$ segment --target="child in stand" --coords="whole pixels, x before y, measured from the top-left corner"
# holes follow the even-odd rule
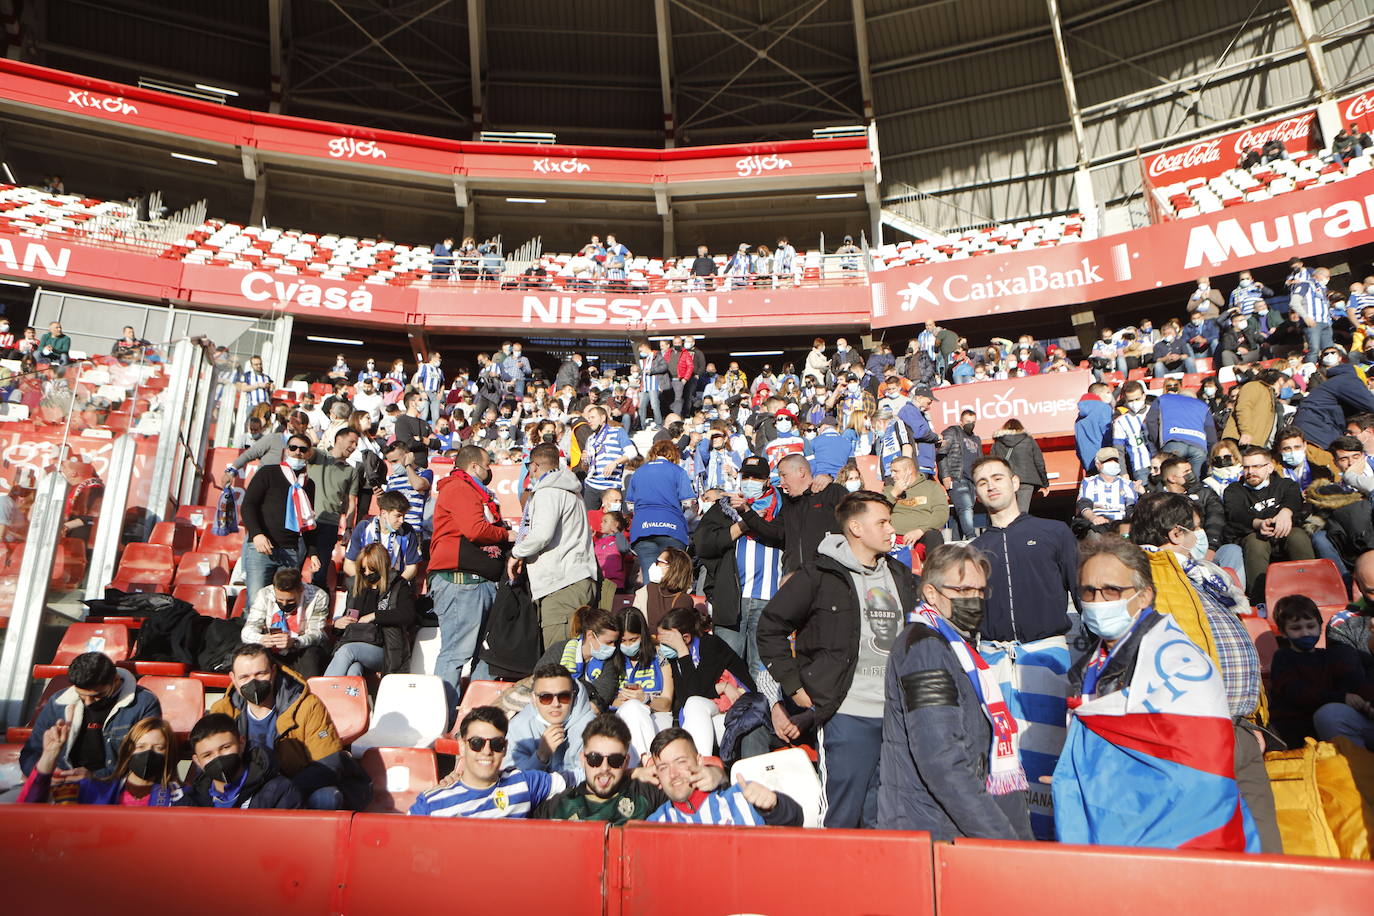
[[[1364,684],[1360,659],[1351,649],[1341,646],[1315,647],[1324,626],[1319,610],[1311,598],[1301,595],[1287,595],[1275,602],[1274,617],[1282,636],[1271,665],[1271,718],[1273,727],[1290,747],[1301,748],[1306,737],[1329,738],[1329,734],[1319,734],[1313,716],[1325,720],[1333,715],[1348,716],[1353,712],[1362,715],[1367,723],[1374,710],[1365,695],[1371,693],[1371,685]],[[1334,712],[1323,709],[1329,705],[1337,707]]]
[[[602,511],[598,534],[594,538],[594,551],[602,576],[600,607],[611,610],[615,593],[625,591],[627,586],[627,567],[625,558],[631,548],[627,538],[623,533],[627,523],[625,517],[620,511]]]

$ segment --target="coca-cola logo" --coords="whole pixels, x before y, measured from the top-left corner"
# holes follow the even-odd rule
[[[570,159],[556,160],[547,158],[532,160],[532,171],[541,174],[551,174],[555,173],[570,174],[580,174],[590,170],[590,166],[575,157]]]
[[[1345,110],[1344,116],[1345,122],[1353,122],[1366,115],[1374,112],[1374,93],[1365,93],[1355,97],[1349,101]]]
[[[1311,124],[1315,117],[1314,111],[1278,122],[1245,131],[1239,134],[1234,145],[1235,154],[1239,155],[1253,146],[1258,148],[1275,139],[1286,144],[1306,141],[1309,137]]]
[[[1180,152],[1162,153],[1151,160],[1148,169],[1150,177],[1159,177],[1168,173],[1196,167],[1217,161],[1220,157],[1221,137],[1208,141],[1202,141]]]
[[[766,156],[751,156],[740,159],[736,163],[737,172],[740,177],[751,177],[765,172],[785,169],[792,167],[792,162],[785,158],[772,154]]]
[[[120,97],[111,97],[93,94],[84,90],[69,90],[68,103],[84,109],[93,109],[109,113],[129,115],[138,113],[138,108]]]
[[[373,140],[361,140],[349,137],[335,137],[328,142],[329,155],[334,158],[357,158],[361,159],[370,158],[374,159],[387,157],[386,152]]]

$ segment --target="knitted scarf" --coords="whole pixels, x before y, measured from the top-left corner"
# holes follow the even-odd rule
[[[1028,789],[1028,783],[1019,758],[1019,728],[1005,702],[997,678],[981,655],[929,603],[923,602],[908,615],[909,622],[921,622],[933,629],[947,641],[969,680],[993,729],[986,788],[991,795],[1004,795],[1014,791]]]
[[[305,478],[303,469],[299,476],[284,462],[279,466],[290,488],[286,503],[286,513],[285,526],[287,530],[299,532],[311,531],[316,527],[314,511],[309,498],[304,489],[303,482]]]

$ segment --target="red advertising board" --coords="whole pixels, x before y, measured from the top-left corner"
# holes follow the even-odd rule
[[[217,306],[240,311],[259,313],[288,313],[303,317],[362,324],[415,324],[417,291],[412,287],[395,287],[383,284],[349,283],[306,274],[285,275],[259,270],[249,271],[216,265],[186,264],[182,270],[180,299],[194,304]]]
[[[1374,242],[1374,171],[1351,178],[1184,220],[1171,221],[1096,239],[1000,255],[893,269],[873,276],[873,328],[918,324],[929,318],[948,320],[1090,302],[1185,282],[1202,275],[1226,273],[1278,263],[1295,256],[1308,256]]]
[[[974,382],[940,388],[934,391],[936,399],[927,411],[932,425],[938,432],[957,424],[964,409],[977,413],[976,433],[985,439],[992,436],[1008,419],[1015,418],[1034,436],[1072,435],[1077,414],[1077,403],[1093,381],[1092,373],[1083,369],[1069,372],[1057,372],[1000,381]]]
[[[1144,157],[1144,171],[1150,185],[1157,187],[1181,182],[1194,178],[1211,178],[1235,167],[1240,157],[1252,146],[1258,149],[1274,138],[1280,139],[1291,154],[1309,149],[1312,145],[1316,114],[1313,109],[1217,136],[1175,146]]]
[[[1363,92],[1347,97],[1338,102],[1338,106],[1342,125],[1347,126],[1354,124],[1358,125],[1360,129],[1367,132],[1374,128],[1374,87]]]
[[[314,124],[286,127],[267,125],[253,125],[253,145],[259,150],[306,157],[338,163],[450,175],[455,172],[460,158],[456,149],[431,148],[378,136],[377,132],[340,125]]]

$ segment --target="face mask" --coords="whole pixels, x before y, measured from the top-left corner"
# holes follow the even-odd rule
[[[852,382],[847,384],[847,389],[849,393],[856,393],[859,389],[858,384]]]
[[[966,434],[973,435],[975,427],[975,423],[965,423],[961,425],[963,430]]]
[[[641,644],[639,641],[633,642],[622,642],[620,645],[620,650],[625,657],[630,658],[634,657],[638,654]]]
[[[1213,398],[1216,394],[1216,390],[1213,388],[1206,388],[1201,391],[1203,397],[1207,399]]]
[[[783,419],[776,421],[775,425],[776,429],[779,433],[785,433],[790,432],[792,428],[792,424],[790,420]]]
[[[650,567],[649,574],[649,581],[656,584],[662,582],[663,576],[663,567],[656,563]]]
[[[621,502],[607,502],[603,507],[604,511],[613,512],[618,512],[621,508]]]
[[[1286,400],[1292,396],[1294,392],[1293,386],[1283,386],[1280,390],[1279,394],[1280,398]]]
[[[370,583],[375,583],[380,581],[381,575],[380,571],[373,569],[375,570],[368,570],[363,573],[363,578]]]
[[[1130,411],[1134,413],[1139,413],[1145,408],[1146,402],[1145,400],[1140,400],[1136,401],[1131,401],[1127,402],[1127,406]]]
[[[710,509],[714,502],[707,501],[703,499],[698,501],[698,509],[699,515],[705,515]]]
[[[1298,467],[1303,463],[1305,456],[1305,450],[1284,450],[1281,454],[1282,462],[1286,465],[1294,468]]]
[[[753,500],[760,498],[763,494],[764,488],[764,481],[753,479],[747,479],[741,482],[740,487],[742,495],[748,499]]]
[[[1106,475],[1115,477],[1119,475],[1121,470],[1121,466],[1119,461],[1108,461],[1103,463],[1101,470]]]
[[[678,652],[674,647],[664,644],[660,644],[657,649],[657,657],[662,660],[671,660],[678,658]]]
[[[851,493],[855,492],[862,488],[862,479],[851,479],[844,482],[844,486],[847,491]]]
[[[242,753],[232,753],[219,756],[212,760],[203,768],[205,773],[213,780],[225,783],[232,782],[242,768]]]
[[[1310,651],[1314,649],[1319,639],[1319,635],[1308,635],[1300,637],[1294,638],[1289,637],[1289,642],[1293,647],[1302,651]]]
[[[253,679],[240,686],[238,690],[246,701],[255,705],[264,706],[272,695],[272,684],[268,681],[257,679]]]
[[[145,750],[134,753],[129,759],[128,766],[128,772],[143,780],[152,781],[160,779],[165,771],[166,758],[164,754],[153,750]]]
[[[1321,362],[1324,367],[1332,367],[1336,365],[1340,362],[1340,358],[1338,354],[1330,353],[1321,357]]]
[[[1128,609],[1130,599],[1124,598],[1116,601],[1100,602],[1082,602],[1082,621],[1091,632],[1106,640],[1117,640],[1130,629],[1133,619]]]
[[[1239,480],[1241,473],[1241,467],[1234,465],[1227,467],[1218,467],[1213,469],[1213,474],[1217,479],[1228,482],[1233,482]]]
[[[288,457],[284,460],[288,467],[297,472],[303,470],[306,465],[305,459],[294,457]]]
[[[1204,529],[1199,528],[1194,530],[1196,541],[1190,552],[1192,559],[1199,561],[1203,560],[1210,546],[1207,534]]]
[[[960,631],[970,634],[977,632],[985,613],[985,599],[978,597],[959,597],[950,599],[951,610],[950,621]]]
[[[591,655],[595,659],[604,661],[612,657],[616,650],[616,646],[597,643],[591,651]]]

